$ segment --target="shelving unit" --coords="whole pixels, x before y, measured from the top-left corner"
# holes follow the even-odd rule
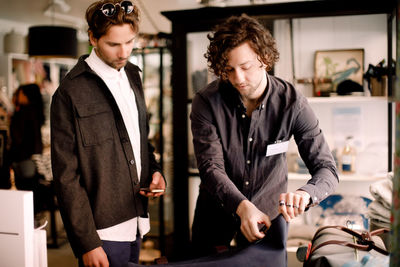
[[[269,24],[277,19],[337,16],[376,14],[387,14],[387,26],[388,66],[392,66],[392,42],[393,18],[395,17],[396,1],[389,1],[379,2],[371,0],[360,0],[352,1],[338,0],[336,1],[307,1],[284,3],[226,7],[225,8],[211,7],[190,10],[172,11],[161,12],[172,22],[172,73],[174,130],[173,134],[174,156],[174,252],[184,253],[189,244],[190,236],[189,232],[188,177],[192,177],[188,171],[189,162],[188,157],[188,140],[189,136],[188,129],[188,103],[190,103],[188,92],[189,72],[187,39],[189,33],[207,32],[211,30],[214,25],[233,15],[245,14],[256,17],[264,24]],[[393,109],[390,102],[387,106],[388,122],[388,132],[389,152],[388,169],[391,170],[392,162],[391,156],[392,152],[392,115]],[[388,79],[388,95],[392,96],[392,80]],[[333,101],[321,98],[317,100],[310,99],[311,102]],[[355,99],[344,99],[334,98],[340,101],[352,101]],[[368,101],[373,98],[359,99],[361,101]],[[199,51],[200,55],[205,52]]]
[[[345,195],[356,195],[366,197],[370,199],[373,199],[370,193],[369,188],[372,183],[386,179],[387,179],[387,174],[377,174],[372,176],[368,175],[350,174],[339,174],[339,184],[335,192]],[[311,177],[309,174],[289,173],[288,176],[288,192],[293,192],[297,189],[304,185]]]
[[[339,174],[340,181],[347,182],[354,182],[361,181],[372,182],[387,178],[386,172],[381,174],[368,175],[364,174]],[[292,181],[306,181],[310,179],[312,175],[301,173],[289,172],[288,175],[288,179]]]
[[[312,104],[320,104],[339,103],[358,103],[379,102],[383,102],[387,103],[388,99],[387,97],[381,96],[335,96],[331,97],[311,97],[307,98],[309,103]]]
[[[70,58],[44,58],[46,59],[32,58],[25,54],[21,54],[9,53],[7,54],[0,54],[0,76],[4,81],[3,87],[4,85],[6,87],[8,96],[11,98],[14,91],[20,84],[31,82],[37,82],[35,76],[39,70],[38,69],[41,63],[49,67],[49,78],[51,79],[55,86],[58,86],[60,79],[60,70],[68,71],[76,64],[77,60]],[[27,68],[21,65],[29,63],[31,64],[30,69],[24,69],[25,73],[24,74],[18,73],[18,68],[21,67]]]
[[[14,67],[15,66],[17,62],[25,62],[29,61],[29,56],[25,54],[2,54],[4,55],[0,55],[0,77],[2,77],[3,81],[3,85],[7,91],[6,90],[7,95],[11,98],[13,90],[10,88],[16,88],[14,84],[14,80],[13,79],[14,77],[13,73]]]
[[[33,58],[26,54],[20,54],[11,53],[0,55],[0,66],[1,88],[11,102],[12,96],[19,85],[30,83],[37,83],[43,88],[42,95],[44,103],[44,110],[46,121],[42,129],[43,145],[43,154],[49,155],[50,145],[50,136],[49,113],[51,95],[58,86],[60,81],[71,68],[76,64],[77,60],[70,58]],[[49,199],[52,198],[53,202],[48,203],[49,219],[50,223],[48,227],[49,238],[48,247],[58,248],[59,244],[59,238],[58,231],[60,230],[57,225],[56,212],[57,208],[54,193],[53,184],[50,182],[45,191],[49,194]],[[9,166],[1,166],[1,179],[9,179]],[[8,125],[6,125],[6,131],[8,131]],[[11,112],[12,110],[7,111]]]
[[[60,81],[71,68],[76,64],[77,60],[70,58],[33,58],[26,54],[21,54],[10,53],[6,54],[0,54],[0,87],[1,93],[5,95],[9,102],[9,106],[7,112],[12,112],[12,95],[19,85],[30,83],[37,83],[41,86],[43,90],[42,94],[45,107],[45,111],[46,121],[43,132],[46,145],[50,142],[49,114],[50,98],[55,89],[58,87]],[[7,131],[9,125],[5,125]]]

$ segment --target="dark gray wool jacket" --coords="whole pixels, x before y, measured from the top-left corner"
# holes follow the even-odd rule
[[[102,245],[96,230],[112,226],[138,216],[147,217],[147,199],[139,194],[139,189],[150,184],[152,174],[156,171],[162,172],[153,155],[154,148],[150,144],[148,140],[148,123],[143,90],[139,74],[140,68],[128,62],[125,68],[131,87],[134,91],[138,110],[141,142],[141,177],[139,182],[133,150],[119,109],[115,100],[103,80],[91,70],[84,60],[88,56],[83,56],[72,70],[64,78],[52,98],[51,111],[51,152],[54,181],[57,198],[64,224],[72,249],[77,257],[93,249]]]

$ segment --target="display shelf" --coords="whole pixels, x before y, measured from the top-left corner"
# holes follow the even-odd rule
[[[0,76],[2,80],[3,85],[2,83],[0,86],[5,87],[6,92],[8,97],[11,99],[13,91],[14,90],[10,89],[15,87],[14,82],[15,84],[14,74],[13,76],[14,69],[13,65],[14,61],[29,61],[29,56],[25,54],[21,54],[9,53],[11,54],[6,54],[0,55]]]
[[[364,174],[339,174],[339,184],[335,192],[336,194],[340,194],[356,196],[363,196],[368,198],[373,199],[369,189],[371,184],[375,182],[387,179],[387,174],[366,175]],[[307,183],[307,181],[311,178],[311,174],[288,173],[288,192],[293,192]]]
[[[60,75],[64,77],[65,73],[60,74],[60,70],[64,67],[67,72],[76,64],[77,60],[72,58],[38,58],[30,57],[26,54],[6,53],[8,54],[0,54],[0,76],[3,80],[3,84],[0,86],[5,86],[7,90],[7,95],[11,98],[14,91],[20,84],[34,82],[38,82],[38,77],[42,75],[40,66],[48,65],[49,69],[48,77],[53,83],[53,87],[57,87],[60,81]]]
[[[387,174],[374,174],[370,175],[364,174],[360,174],[354,173],[356,174],[339,174],[339,180],[342,181],[350,181],[348,182],[357,181],[376,181],[381,179],[385,179],[387,176]],[[298,173],[293,172],[289,172],[288,175],[288,180],[299,180],[306,181],[310,179],[312,175],[308,174]]]
[[[387,97],[381,96],[332,96],[330,97],[309,97],[307,98],[309,103],[314,104],[339,103],[359,103],[378,102],[383,102],[387,103],[388,99]]]

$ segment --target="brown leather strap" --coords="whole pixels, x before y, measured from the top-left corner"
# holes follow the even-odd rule
[[[379,235],[385,233],[389,232],[391,230],[388,228],[379,228],[381,229],[377,229],[369,233],[371,233],[371,236]]]
[[[326,245],[334,244],[339,245],[347,246],[352,248],[361,250],[365,251],[369,251],[373,249],[380,253],[385,255],[389,255],[388,251],[380,247],[375,245],[375,243],[372,239],[372,236],[391,231],[387,228],[383,228],[372,231],[373,232],[363,231],[361,234],[346,227],[340,226],[325,226],[318,229],[314,235],[312,243],[318,238],[318,235],[322,230],[330,228],[337,229],[345,232],[353,236],[357,237],[357,244],[346,241],[334,240],[329,240],[311,248],[310,255],[316,250]]]

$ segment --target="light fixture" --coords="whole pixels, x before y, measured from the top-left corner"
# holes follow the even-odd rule
[[[52,0],[48,7],[47,6],[47,10],[54,9],[55,6],[58,6],[64,14],[70,11],[71,7],[71,6],[64,1],[66,0]]]
[[[4,53],[17,53],[21,54],[26,53],[26,41],[23,35],[18,33],[13,30],[12,31],[5,34],[3,40]]]
[[[69,57],[76,58],[78,49],[77,31],[75,28],[64,26],[47,25],[45,26],[33,26],[29,28],[28,37],[28,55],[36,57]],[[56,14],[56,8],[63,13],[70,11],[70,6],[63,0],[51,0],[51,2],[44,12],[46,14],[51,13],[53,25]],[[68,15],[64,14],[64,16],[69,17]]]
[[[30,56],[43,57],[68,57],[77,58],[77,49],[78,45],[77,36],[77,30],[73,28],[69,27],[59,26],[33,26],[29,28],[28,39],[28,53]]]

